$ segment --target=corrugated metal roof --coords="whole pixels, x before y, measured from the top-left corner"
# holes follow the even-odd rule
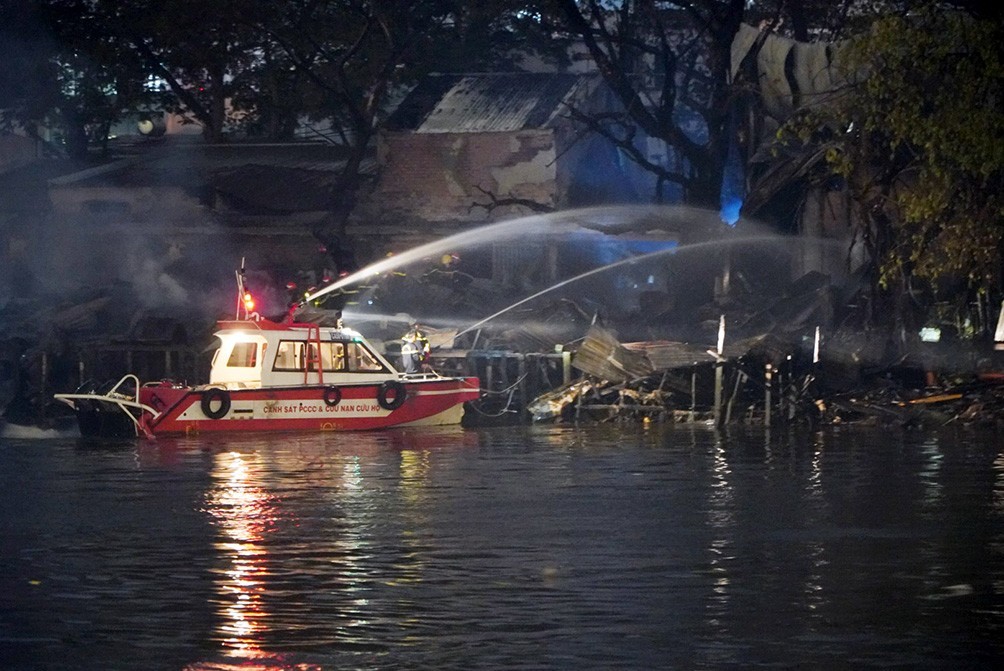
[[[648,342],[624,343],[624,348],[630,351],[642,354],[651,363],[654,370],[663,370],[688,367],[698,363],[706,363],[715,361],[714,356],[708,353],[707,348],[703,348],[686,343],[666,341],[652,341]]]
[[[402,102],[387,123],[387,130],[424,133],[504,132],[546,127],[562,109],[564,101],[595,78],[589,75],[542,73],[492,73],[488,74],[436,74],[427,76]]]
[[[590,329],[571,362],[574,367],[586,374],[605,379],[612,382],[619,382],[647,376],[653,372],[651,364],[642,354],[628,350],[619,343],[613,333],[594,324]]]

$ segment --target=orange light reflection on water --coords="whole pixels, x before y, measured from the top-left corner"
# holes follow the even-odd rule
[[[219,632],[221,641],[230,654],[247,658],[262,656],[261,637],[268,615],[261,600],[265,589],[262,577],[266,569],[267,553],[263,541],[276,515],[276,507],[270,494],[254,484],[247,456],[236,452],[224,452],[217,455],[212,475],[216,484],[209,494],[209,511],[221,529],[225,540],[216,547],[230,563],[223,573],[225,578],[217,581],[222,619]]]
[[[421,434],[393,434],[389,445],[361,435],[352,453],[331,452],[330,446],[313,440],[292,451],[287,440],[280,452],[223,451],[216,453],[210,474],[212,482],[206,493],[206,511],[219,531],[215,549],[214,601],[217,620],[213,637],[220,644],[220,658],[187,666],[185,671],[311,670],[318,668],[267,650],[284,627],[289,627],[288,614],[268,609],[277,571],[288,572],[303,563],[304,570],[314,572],[320,590],[337,589],[339,599],[347,599],[337,614],[328,614],[327,641],[347,645],[373,645],[374,611],[370,599],[374,583],[399,589],[402,603],[412,598],[409,588],[422,581],[428,561],[416,532],[424,523],[423,511],[432,464],[430,452],[420,442],[438,436],[429,432]],[[325,569],[312,558],[301,558],[276,545],[277,522],[293,514],[285,508],[296,505],[272,494],[270,477],[293,478],[303,475],[326,497],[331,497],[332,533],[313,540],[313,550],[328,553]],[[376,534],[386,514],[398,515],[405,524],[400,541],[410,549],[389,567],[381,566]],[[360,455],[399,455],[387,471],[381,458],[365,458]],[[400,508],[386,507],[390,492],[400,501]],[[402,625],[417,626],[417,622],[409,617]],[[287,468],[272,473],[271,466]],[[297,468],[284,461],[292,458]]]

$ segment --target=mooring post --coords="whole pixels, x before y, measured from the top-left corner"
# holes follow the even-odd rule
[[[723,362],[722,354],[724,346],[725,328],[725,319],[723,314],[720,318],[717,345],[717,354],[715,364],[714,403],[714,420],[716,426],[720,426],[723,418],[722,409]]]
[[[766,427],[769,427],[771,422],[771,407],[772,401],[771,397],[772,393],[772,372],[773,368],[771,363],[767,363],[765,369],[765,399],[764,422]]]
[[[735,385],[726,408],[725,421],[726,425],[731,422],[732,412],[734,404],[741,386],[745,381],[746,375],[742,370],[738,370],[737,372]]]
[[[562,351],[561,353],[563,386],[571,383],[572,376],[571,375],[571,352],[567,351]]]
[[[820,351],[821,337],[820,328],[817,324],[815,328],[812,365],[810,383],[814,385],[819,378],[820,370]]]
[[[787,388],[783,390],[786,400],[786,404],[787,412],[785,416],[786,420],[790,421],[794,420],[797,407],[798,396],[799,396],[795,381],[795,373],[792,361],[792,355],[788,354],[786,359],[787,365]]]

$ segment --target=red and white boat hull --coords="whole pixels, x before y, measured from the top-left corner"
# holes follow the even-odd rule
[[[460,422],[466,402],[479,398],[478,378],[434,378],[418,380],[402,379],[396,391],[404,390],[404,401],[399,403],[395,394],[388,392],[384,384],[371,383],[303,387],[215,390],[143,388],[140,400],[144,405],[166,407],[157,417],[145,420],[146,428],[152,435],[165,435],[210,432],[315,431],[340,431],[367,430],[398,426],[456,424]],[[202,399],[211,391],[215,396],[208,416]],[[224,405],[228,406],[222,416],[218,416]]]

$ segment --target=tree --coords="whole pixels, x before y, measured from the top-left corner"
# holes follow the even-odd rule
[[[90,141],[104,141],[111,125],[127,112],[143,104],[144,92],[137,84],[143,75],[124,55],[120,44],[109,38],[102,27],[87,19],[87,3],[82,0],[51,0],[47,2],[27,2],[16,0],[4,0],[0,6],[5,20],[0,29],[0,57],[5,65],[0,71],[0,117],[8,129],[16,127],[39,138],[38,129],[43,126],[54,127],[62,138],[59,149],[76,158],[84,158]]]
[[[132,61],[142,65],[148,79],[163,82],[171,93],[160,97],[161,108],[202,124],[204,137],[211,142],[223,141],[228,124],[242,115],[243,110],[228,105],[244,87],[250,86],[254,67],[263,52],[262,40],[255,28],[269,13],[270,4],[247,0],[218,0],[208,3],[197,0],[93,0],[90,4],[89,17],[104,26],[107,35],[128,50]]]
[[[1004,66],[1001,23],[930,7],[907,14],[882,17],[844,51],[850,86],[827,105],[814,107],[795,118],[780,136],[789,144],[798,144],[826,157],[819,179],[841,178],[856,208],[857,234],[872,256],[876,301],[894,301],[893,314],[908,320],[907,298],[922,288],[933,292],[948,285],[965,289],[960,296],[1000,291],[1000,271],[1004,241],[1004,204],[1000,196],[1004,181],[1004,117],[1000,102],[1004,93]]]
[[[555,32],[566,31],[582,41],[606,83],[623,108],[623,113],[602,115],[574,114],[579,120],[614,143],[623,154],[654,175],[657,183],[654,200],[663,200],[667,185],[676,185],[687,203],[714,208],[719,207],[723,175],[730,141],[728,71],[730,45],[744,14],[744,0],[707,0],[689,3],[675,3],[645,0],[612,4],[598,0],[556,0],[544,3],[544,20],[552,22]],[[642,135],[664,142],[677,160],[653,161],[639,142]]]
[[[345,160],[331,192],[330,215],[316,235],[330,245],[342,236],[344,225],[368,176],[363,170],[364,160],[372,149],[372,141],[390,104],[421,76],[435,70],[470,69],[501,64],[524,37],[510,28],[513,15],[504,2],[471,3],[446,0],[424,0],[408,3],[407,8],[385,0],[331,0],[327,2],[286,1],[272,4],[272,13],[258,27],[271,40],[303,81],[304,115],[328,123],[332,140],[344,150]]]

